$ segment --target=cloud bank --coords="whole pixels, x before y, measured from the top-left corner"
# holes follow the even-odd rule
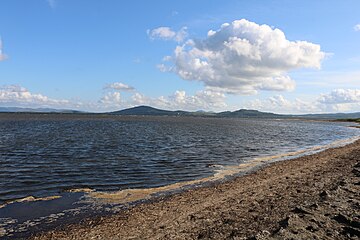
[[[178,74],[182,78],[186,80],[195,80],[203,82],[206,87],[219,91],[235,94],[254,94],[259,90],[273,90],[278,91],[291,90],[295,88],[295,81],[288,76],[288,72],[295,69],[304,68],[312,68],[319,69],[325,56],[325,52],[322,52],[319,45],[304,41],[291,41],[287,40],[284,33],[278,29],[274,29],[267,25],[259,25],[244,19],[222,24],[221,28],[215,31],[210,30],[205,39],[189,40],[184,44],[176,47],[174,54],[171,60],[171,65],[162,64],[158,67],[164,71],[172,71]]]
[[[258,99],[245,103],[244,107],[250,109],[255,109],[257,110],[271,112],[288,114],[291,113],[295,114],[300,113],[306,113],[323,112],[315,101],[315,103],[310,101],[304,101],[298,98],[291,101],[287,99],[281,95],[276,95],[263,100]]]
[[[70,102],[67,100],[59,100],[50,98],[41,94],[32,93],[25,88],[17,85],[6,85],[0,87],[0,103],[4,105],[5,104],[12,106],[14,105],[27,106],[55,106],[62,107],[68,105]]]
[[[220,110],[227,107],[225,95],[222,93],[214,92],[210,90],[204,90],[196,92],[194,95],[188,95],[185,91],[181,90],[176,90],[173,94],[169,96],[151,97],[146,96],[136,91],[129,99],[122,98],[120,92],[107,93],[102,97],[99,103],[104,105],[104,107],[111,109],[117,110],[120,108],[132,107],[142,105],[147,105],[155,107],[160,108],[171,110],[190,110],[194,111],[201,110]]]
[[[293,100],[289,100],[281,95],[277,95],[264,99],[257,99],[240,104],[230,105],[227,103],[226,95],[221,92],[217,92],[212,89],[207,89],[198,91],[193,94],[189,94],[181,89],[168,96],[152,97],[146,96],[134,89],[129,95],[123,94],[118,90],[113,90],[106,92],[100,97],[98,101],[88,101],[55,99],[39,93],[33,93],[21,86],[15,85],[4,85],[0,87],[0,106],[35,107],[47,107],[64,109],[65,108],[77,110],[96,111],[94,112],[112,111],[142,105],[147,105],[159,108],[173,110],[184,110],[195,111],[199,110],[216,111],[222,111],[230,109],[238,109],[243,108],[280,113],[307,113],[342,112],[359,111],[360,107],[360,89],[335,89],[330,92],[322,94],[312,100],[304,100],[297,98]]]
[[[336,104],[355,103],[360,103],[360,90],[358,89],[336,89],[327,94],[322,94],[319,99],[319,102],[326,104]]]
[[[359,111],[360,107],[360,89],[335,89],[328,93],[321,94],[316,98],[312,101],[304,101],[298,98],[291,101],[286,99],[281,95],[276,95],[263,100],[256,99],[245,104],[245,107],[265,111],[272,111],[280,113],[309,113],[340,112]]]

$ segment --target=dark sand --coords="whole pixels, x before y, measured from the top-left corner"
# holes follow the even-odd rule
[[[360,140],[344,147],[330,149],[313,155],[301,157],[293,160],[277,162],[255,172],[215,186],[194,189],[149,203],[139,205],[113,216],[89,220],[77,225],[71,225],[35,236],[34,239],[360,239]]]

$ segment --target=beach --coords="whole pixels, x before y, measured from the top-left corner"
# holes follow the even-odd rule
[[[360,9],[360,1],[219,1],[128,1],[2,0],[1,5],[0,26],[0,240],[95,239],[126,240],[221,239],[248,240],[281,239],[360,239],[360,20],[356,10]]]
[[[315,154],[284,161],[276,162],[245,175],[232,180],[210,186],[187,190],[181,193],[156,199],[152,202],[140,204],[111,216],[86,219],[79,224],[65,225],[54,230],[35,235],[31,239],[359,239],[360,232],[360,140],[345,146],[329,149]]]

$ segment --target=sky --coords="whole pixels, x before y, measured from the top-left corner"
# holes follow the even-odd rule
[[[201,110],[217,112],[244,108],[279,113],[319,113],[360,111],[360,0],[333,1],[329,0],[307,1],[287,1],[283,0],[255,1],[184,0],[180,1],[156,0],[152,1],[140,0],[125,1],[109,0],[2,0],[0,4],[1,11],[0,18],[0,107],[19,107],[71,109],[94,112],[106,112],[142,105],[147,105],[163,109],[196,111]]]

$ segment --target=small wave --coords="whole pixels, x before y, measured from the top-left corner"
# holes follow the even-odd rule
[[[255,168],[267,163],[294,158],[299,156],[312,154],[331,148],[340,147],[354,142],[360,139],[360,136],[335,141],[326,145],[314,147],[293,152],[285,153],[271,156],[255,158],[239,165],[231,166],[216,165],[216,164],[207,166],[216,168],[212,176],[195,180],[182,182],[155,188],[133,189],[129,189],[112,192],[98,191],[89,191],[87,195],[87,201],[115,204],[126,204],[137,201],[149,199],[156,194],[168,192],[174,190],[179,190],[185,187],[199,185],[224,179],[227,177],[234,176],[238,174],[248,172]]]

